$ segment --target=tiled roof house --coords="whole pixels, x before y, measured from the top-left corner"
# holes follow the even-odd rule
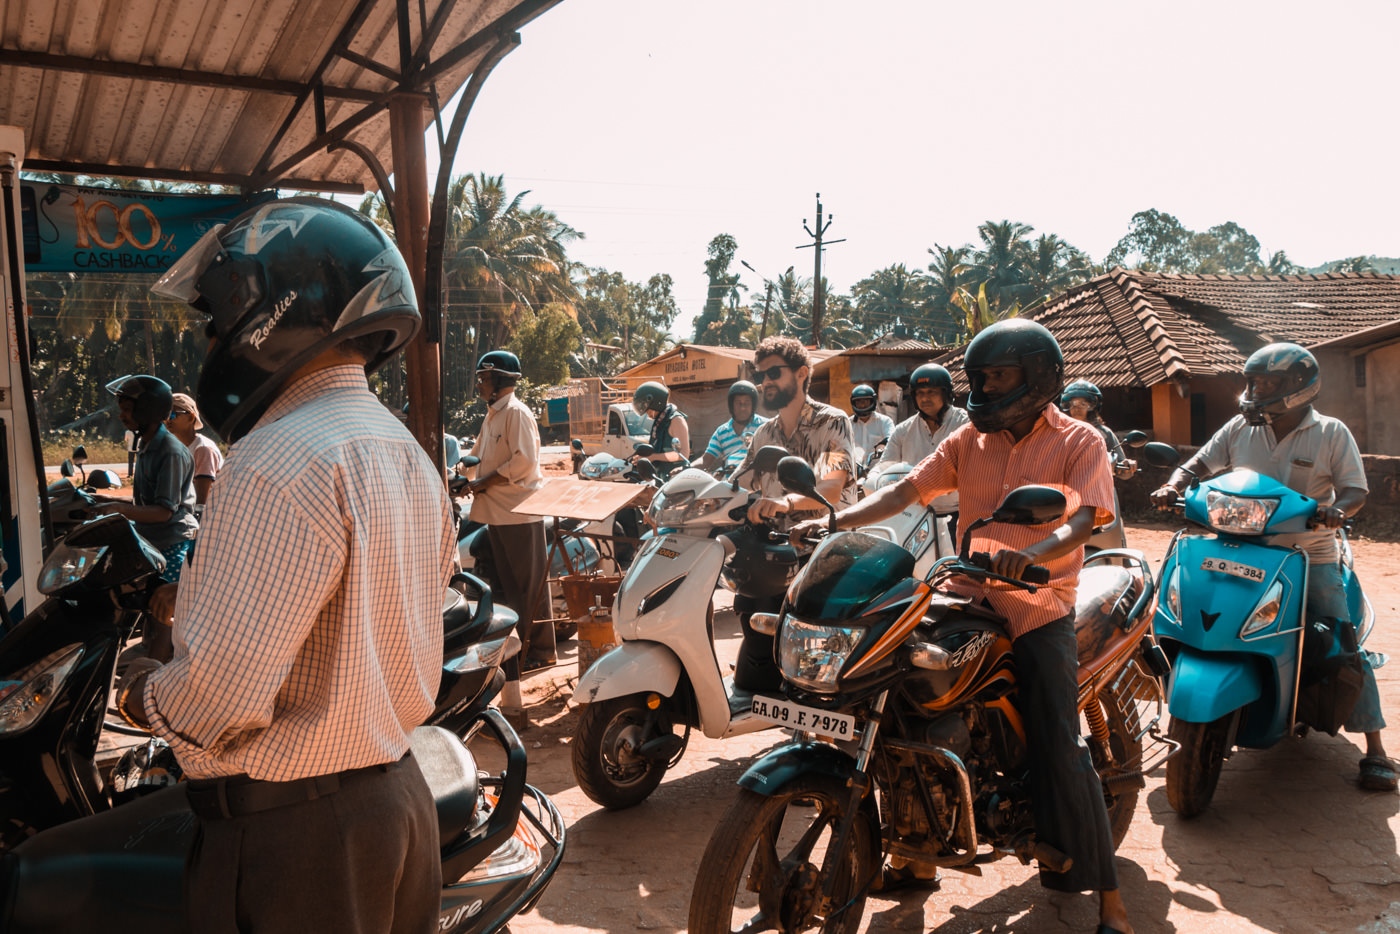
[[[1393,429],[1375,417],[1395,395],[1383,391],[1393,372],[1400,390],[1400,349],[1391,360],[1387,342],[1400,340],[1392,324],[1400,320],[1400,276],[1336,273],[1319,275],[1255,276],[1164,274],[1116,268],[1058,296],[1032,316],[1055,334],[1066,356],[1067,378],[1087,378],[1106,392],[1106,418],[1115,429],[1150,428],[1158,439],[1180,444],[1199,444],[1237,411],[1236,399],[1243,386],[1239,374],[1247,355],[1265,344],[1286,339],[1314,349],[1322,367],[1324,386],[1317,408],[1347,420],[1364,452],[1400,454],[1400,417],[1385,415],[1397,423]],[[965,391],[960,350],[940,360],[954,372],[959,391]]]

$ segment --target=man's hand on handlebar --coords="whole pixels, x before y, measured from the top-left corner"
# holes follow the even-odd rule
[[[747,515],[748,521],[753,524],[762,524],[779,515],[786,514],[790,508],[787,498],[772,498],[764,497],[757,500],[750,505]]]
[[[1021,580],[1026,569],[1036,564],[1038,559],[1027,552],[1010,549],[1001,549],[992,556],[990,569],[993,573],[1016,580]]]
[[[1346,512],[1334,505],[1329,506],[1319,506],[1312,524],[1330,529],[1340,528],[1347,519]]]
[[[1150,499],[1153,505],[1160,509],[1164,509],[1169,508],[1175,505],[1181,495],[1180,491],[1174,486],[1167,484],[1157,489],[1150,495]]]
[[[815,518],[801,521],[789,530],[789,542],[795,548],[807,543],[803,540],[817,536],[826,531],[829,527],[827,518]]]

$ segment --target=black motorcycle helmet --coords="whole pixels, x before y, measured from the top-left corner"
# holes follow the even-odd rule
[[[1072,400],[1077,398],[1086,400],[1089,404],[1091,414],[1100,412],[1103,402],[1103,395],[1096,385],[1086,379],[1077,379],[1066,386],[1061,395],[1059,404],[1062,410],[1068,411],[1069,405]]]
[[[487,372],[495,374],[501,380],[501,384],[512,385],[522,377],[522,369],[518,357],[512,352],[501,350],[495,350],[481,356],[477,361],[476,372],[478,376]]]
[[[350,339],[381,335],[367,350],[367,373],[383,365],[413,337],[421,323],[410,273],[390,237],[366,217],[336,202],[313,198],[293,198],[261,204],[205,234],[151,289],[157,294],[187,302],[210,317],[208,332],[212,340],[194,395],[205,421],[230,443],[248,433],[295,370],[323,352]]]
[[[853,412],[857,415],[865,415],[874,411],[877,401],[877,394],[874,388],[868,385],[862,384],[854,387],[850,394],[850,402]]]
[[[1063,386],[1064,357],[1055,338],[1044,326],[1029,320],[1014,318],[995,322],[972,339],[964,353],[964,366],[971,388],[967,410],[970,420],[979,432],[999,431],[1043,410],[1045,406],[1058,400]],[[981,369],[998,366],[1015,366],[1023,369],[1024,385],[996,401],[988,399],[983,390],[985,379]]]
[[[1274,418],[1310,405],[1319,393],[1321,384],[1319,367],[1315,357],[1299,344],[1278,341],[1254,352],[1246,361],[1243,372],[1247,382],[1245,391],[1239,398],[1239,407],[1247,422],[1252,425],[1271,424]],[[1262,398],[1257,395],[1253,377],[1260,376],[1281,377],[1279,387],[1273,394]]]
[[[945,402],[951,402],[953,394],[951,373],[944,367],[934,363],[926,363],[916,368],[911,374],[909,380],[909,392],[911,396],[921,388],[935,388],[941,390],[944,396]]]
[[[739,380],[731,385],[727,394],[727,405],[730,416],[734,417],[733,405],[736,397],[742,395],[747,396],[751,402],[751,415],[757,412],[759,401],[759,394],[754,384],[746,380]]]
[[[139,426],[159,425],[167,420],[173,408],[173,393],[171,387],[164,381],[154,376],[141,374],[119,378],[107,384],[107,390],[119,399],[126,399],[132,401],[132,416]]]
[[[662,412],[668,403],[669,397],[669,390],[664,384],[654,381],[646,381],[635,390],[632,404],[635,412],[639,415],[645,416],[651,411]]]

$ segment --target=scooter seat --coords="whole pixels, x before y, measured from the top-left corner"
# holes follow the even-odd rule
[[[1081,571],[1075,605],[1075,624],[1080,665],[1085,664],[1098,654],[1118,635],[1122,635],[1122,628],[1133,605],[1142,592],[1143,584],[1141,574],[1132,569],[1118,565],[1096,564]]]
[[[438,818],[440,842],[444,849],[471,825],[476,813],[480,789],[476,762],[457,735],[439,727],[423,726],[414,730],[411,736],[412,753],[433,795]]]
[[[0,930],[12,934],[54,934],[77,931],[130,932],[174,932],[187,930],[183,905],[183,872],[186,855],[195,838],[196,819],[189,808],[184,785],[177,785],[112,810],[47,830],[6,854],[0,864]]]

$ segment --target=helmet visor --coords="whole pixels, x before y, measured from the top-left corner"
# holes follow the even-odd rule
[[[157,281],[150,289],[152,293],[165,298],[192,304],[199,298],[197,283],[203,272],[223,249],[219,237],[226,225],[220,224],[210,229],[168,270]]]

